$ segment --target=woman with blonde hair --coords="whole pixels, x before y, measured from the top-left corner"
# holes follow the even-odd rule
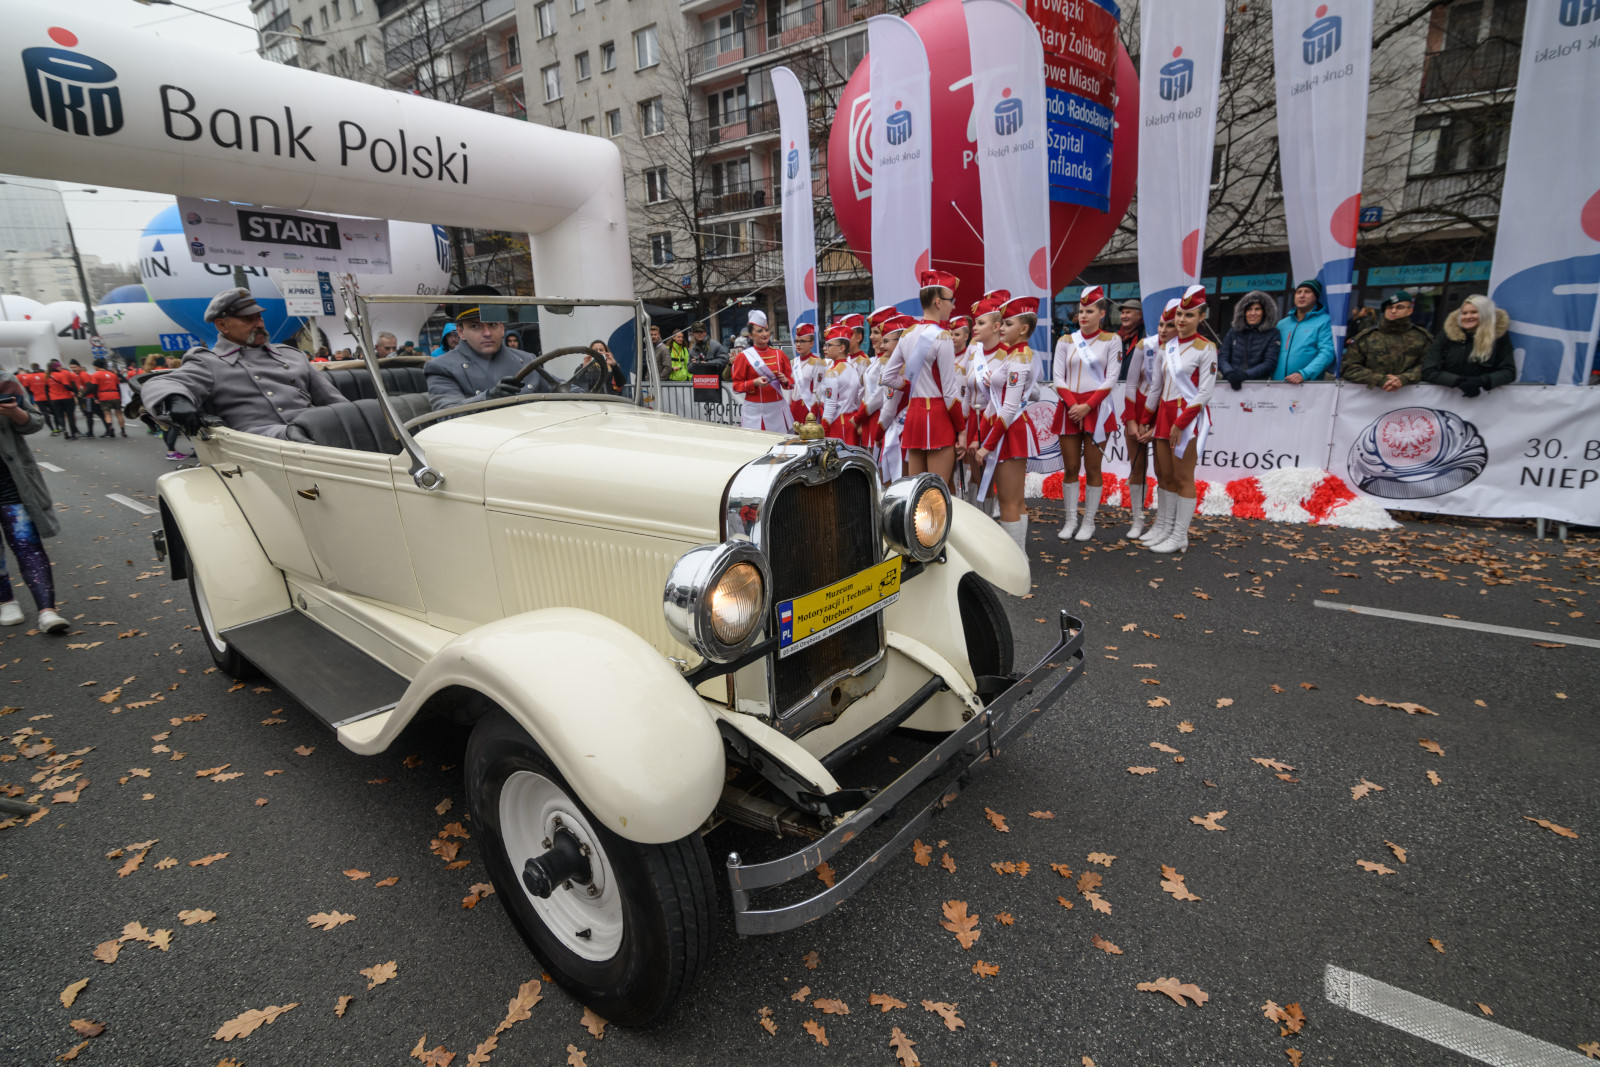
[[[983,481],[995,481],[1000,508],[999,523],[1026,554],[1027,513],[1023,510],[1027,459],[1038,455],[1034,428],[1025,409],[1039,387],[1040,361],[1027,343],[1036,326],[1039,301],[1035,296],[1014,297],[998,308],[1002,321],[999,328],[1002,347],[986,364],[985,377],[989,399],[988,424],[976,457],[984,464]]]
[[[1185,291],[1174,314],[1175,336],[1165,346],[1156,365],[1159,385],[1146,401],[1146,413],[1153,415],[1156,462],[1160,491],[1156,523],[1140,541],[1156,553],[1165,554],[1185,551],[1188,545],[1188,532],[1196,507],[1195,467],[1206,441],[1210,424],[1208,405],[1216,382],[1217,346],[1198,334],[1208,309],[1205,287],[1194,284]]]
[[[1059,399],[1051,431],[1058,436],[1063,465],[1063,497],[1066,521],[1057,536],[1061,540],[1089,541],[1096,529],[1095,519],[1102,493],[1102,443],[1116,426],[1114,406],[1106,403],[1117,384],[1123,353],[1121,338],[1103,329],[1112,306],[1102,286],[1092,286],[1082,289],[1077,316],[1079,329],[1061,337],[1054,351],[1054,387]],[[1083,521],[1079,525],[1077,484],[1080,461],[1085,474],[1086,489]]]
[[[1435,336],[1421,367],[1422,381],[1460,390],[1465,397],[1477,397],[1480,393],[1515,381],[1517,373],[1512,345],[1509,338],[1509,316],[1485,295],[1471,295],[1466,298],[1461,307],[1446,318],[1443,329]]]

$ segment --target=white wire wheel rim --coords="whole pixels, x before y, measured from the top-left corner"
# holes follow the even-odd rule
[[[572,798],[554,781],[537,772],[518,770],[507,777],[499,797],[500,835],[513,875],[524,897],[549,932],[568,950],[589,962],[602,963],[615,957],[621,946],[624,929],[624,910],[614,871],[597,834]],[[585,886],[572,881],[558,885],[547,899],[532,895],[520,879],[527,861],[544,853],[560,827],[568,831],[588,850],[592,882]],[[589,937],[577,936],[587,929]]]
[[[222,654],[229,652],[229,644],[220,634],[215,625],[204,589],[197,571],[190,574],[190,579],[195,595],[194,599],[199,611],[203,637]]]

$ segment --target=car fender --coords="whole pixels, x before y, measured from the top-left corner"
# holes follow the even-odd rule
[[[292,609],[283,573],[271,564],[245,516],[219,474],[207,465],[164,474],[157,482],[161,519],[174,578],[187,578],[198,572],[214,625],[220,631]]]
[[[668,660],[637,634],[606,616],[575,608],[550,608],[514,615],[469,631],[442,647],[414,678],[383,733],[389,738],[436,694],[453,687],[474,691],[513,715],[550,758],[591,813],[619,836],[641,843],[670,843],[697,831],[711,814],[721,793],[726,768],[721,736],[703,702]]]
[[[969,566],[981,576],[1006,592],[1016,596],[1023,596],[1032,589],[1028,558],[996,521],[966,502],[952,498],[951,530],[946,541],[958,550]]]

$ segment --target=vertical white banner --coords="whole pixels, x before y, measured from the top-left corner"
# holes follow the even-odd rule
[[[1489,294],[1509,314],[1520,379],[1555,384],[1583,384],[1594,361],[1596,337],[1600,330],[1600,138],[1595,137],[1592,105],[1600,99],[1600,4],[1589,0],[1528,0]]]
[[[930,76],[925,47],[915,30],[898,16],[880,15],[868,19],[872,170],[871,211],[873,298],[874,306],[896,305],[904,314],[920,315],[918,272],[930,267],[932,185]]]
[[[786,67],[777,67],[771,73],[780,124],[781,217],[784,272],[790,336],[802,324],[817,325],[816,258],[813,207],[813,192],[808,110],[803,88],[794,74]]]
[[[1220,81],[1226,0],[1144,0],[1141,9],[1140,147],[1138,171],[1138,253],[1140,292],[1146,322],[1155,323],[1167,301],[1199,281],[1204,247]]]
[[[1039,32],[1027,14],[1010,0],[963,0],[969,40],[984,240],[985,289],[1007,288],[1014,296],[1032,295],[1040,298],[1039,324],[1044,336],[1033,343],[1040,352],[1049,352],[1050,293],[1048,252],[1050,208],[1044,54]]]
[[[1286,220],[1294,282],[1313,277],[1321,280],[1337,353],[1342,354],[1351,293],[1365,149],[1374,0],[1272,0],[1278,137]]]

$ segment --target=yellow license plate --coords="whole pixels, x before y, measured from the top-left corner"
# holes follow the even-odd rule
[[[778,604],[780,639],[779,657],[783,658],[819,641],[831,634],[882,610],[898,598],[901,576],[901,557],[896,556],[880,564],[863,570],[837,583]]]

